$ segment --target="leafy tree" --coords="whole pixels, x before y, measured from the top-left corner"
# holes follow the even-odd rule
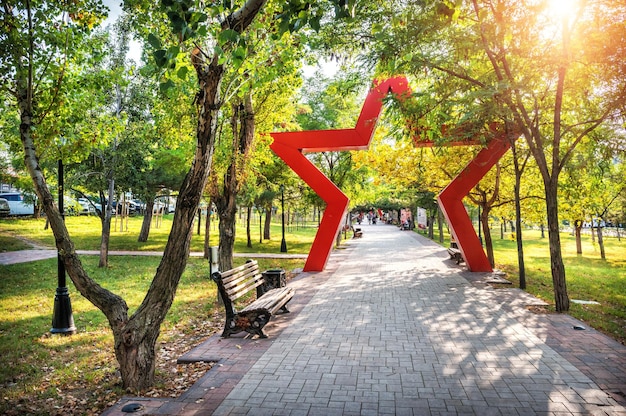
[[[362,81],[361,74],[353,72],[346,72],[331,81],[318,73],[312,78],[307,80],[301,92],[302,109],[298,114],[296,120],[303,130],[318,130],[348,128],[354,128],[362,103],[361,92]],[[334,184],[350,197],[363,180],[365,171],[356,167],[353,160],[354,153],[349,151],[325,151],[327,152],[312,153],[307,156]]]
[[[192,167],[181,188],[171,236],[166,247],[163,259],[145,299],[133,315],[128,316],[128,307],[123,299],[100,286],[88,276],[83,268],[39,166],[35,142],[40,137],[34,127],[40,124],[53,106],[58,106],[59,93],[70,54],[80,50],[81,41],[87,27],[95,22],[103,11],[99,2],[87,2],[63,4],[44,2],[32,2],[14,6],[5,4],[2,25],[8,29],[0,39],[2,46],[2,88],[13,96],[20,115],[20,133],[25,155],[25,161],[51,225],[62,260],[70,277],[81,294],[100,309],[108,318],[114,335],[116,356],[119,362],[124,387],[138,391],[151,385],[154,374],[155,345],[161,324],[171,304],[188,256],[193,220],[210,166],[215,135],[215,117],[219,104],[219,84],[224,71],[224,62],[219,63],[219,54],[203,53],[198,47],[192,51],[191,58],[198,77],[198,143]],[[234,34],[243,32],[265,4],[261,1],[249,1],[240,8],[235,8],[216,18],[218,34],[224,31]],[[183,10],[170,10],[175,32],[183,36],[187,26],[178,24],[176,18],[184,14]],[[232,42],[228,40],[223,44],[228,47]],[[46,48],[39,47],[45,42]]]
[[[572,220],[576,237],[577,253],[582,254],[581,233],[582,224],[586,222],[593,224],[591,231],[597,235],[601,258],[605,260],[605,253],[602,235],[603,224],[611,222],[617,212],[615,203],[625,190],[625,180],[623,170],[623,152],[620,148],[620,138],[614,136],[614,130],[605,128],[599,128],[591,135],[603,135],[604,139],[590,139],[582,142],[578,150],[564,169],[565,176],[562,181],[562,193],[561,200],[566,212]]]
[[[471,0],[460,2],[455,7],[451,2],[388,4],[389,10],[396,10],[395,15],[382,21],[376,32],[378,43],[376,56],[382,58],[385,69],[396,72],[413,72],[418,78],[428,78],[429,88],[418,91],[422,111],[417,113],[425,126],[436,132],[438,126],[446,123],[479,125],[492,120],[506,120],[524,137],[540,171],[544,183],[550,244],[551,267],[557,311],[567,311],[569,307],[559,233],[558,194],[558,177],[579,143],[605,121],[617,117],[623,105],[626,90],[621,82],[625,68],[622,60],[618,58],[622,52],[624,28],[618,23],[626,11],[623,5],[613,2],[574,2],[568,10],[575,12],[555,21],[555,11],[546,9],[548,2]]]
[[[209,181],[208,191],[219,215],[220,242],[219,247],[219,263],[222,270],[232,269],[232,257],[234,249],[236,219],[238,196],[248,177],[253,171],[253,149],[259,141],[258,134],[254,135],[258,124],[268,130],[274,130],[274,122],[280,114],[285,114],[284,108],[279,105],[267,103],[276,100],[280,102],[283,95],[290,95],[297,85],[288,82],[293,81],[300,64],[300,55],[295,48],[293,35],[286,33],[275,39],[269,35],[278,29],[271,23],[261,19],[247,35],[245,42],[247,59],[225,75],[226,83],[224,94],[229,100],[230,105],[222,117],[223,122],[229,120],[228,128],[219,128],[220,135],[217,141],[215,162]],[[271,202],[265,211],[271,216]],[[267,113],[270,108],[278,113],[274,114]],[[248,203],[252,202],[253,198],[247,197]],[[259,151],[266,153],[268,148]]]

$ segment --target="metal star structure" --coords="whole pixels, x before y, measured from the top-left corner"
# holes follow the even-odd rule
[[[401,99],[411,93],[406,77],[399,76],[380,81],[376,79],[365,100],[355,128],[351,129],[321,130],[270,133],[274,140],[270,147],[304,182],[308,184],[327,205],[318,230],[305,264],[304,271],[320,271],[324,270],[349,203],[349,198],[305,156],[306,153],[332,151],[366,150],[371,142],[383,105],[383,100],[388,94],[392,93]],[[490,141],[467,166],[437,197],[455,239],[470,271],[487,272],[492,270],[471,222],[461,201],[500,158],[510,146],[503,134]],[[434,146],[432,141],[421,139],[414,141],[417,146]],[[476,141],[451,142],[447,145],[465,145],[476,144]]]

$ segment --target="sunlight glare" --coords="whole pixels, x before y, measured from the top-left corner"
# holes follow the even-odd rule
[[[549,16],[556,19],[561,20],[565,19],[568,21],[572,19],[576,14],[578,10],[579,6],[579,0],[547,0],[547,5],[546,10]]]

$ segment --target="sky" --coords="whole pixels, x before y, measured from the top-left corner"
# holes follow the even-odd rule
[[[121,0],[103,0],[104,5],[108,7],[109,11],[108,18],[104,21],[103,26],[106,26],[114,23],[117,18],[122,12],[121,4]],[[142,62],[141,61],[141,44],[135,40],[131,40],[129,48],[128,58],[133,60],[138,63]]]

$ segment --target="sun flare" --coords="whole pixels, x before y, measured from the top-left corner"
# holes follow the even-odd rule
[[[579,0],[546,0],[546,11],[548,15],[555,19],[562,20],[564,19],[569,20],[573,18],[577,13],[580,6]]]

